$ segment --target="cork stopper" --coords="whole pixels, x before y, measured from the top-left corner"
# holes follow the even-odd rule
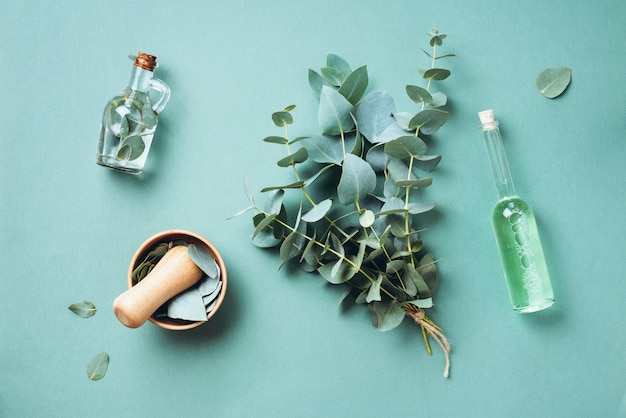
[[[481,123],[481,128],[484,130],[490,130],[496,128],[497,124],[495,120],[494,113],[492,109],[487,109],[489,110],[485,110],[478,113]]]
[[[148,71],[153,72],[157,66],[156,57],[142,52],[138,52],[138,54],[135,58],[134,65],[135,66]]]

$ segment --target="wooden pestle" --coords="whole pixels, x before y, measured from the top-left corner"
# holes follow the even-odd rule
[[[182,245],[171,248],[160,260],[146,277],[116,298],[113,303],[113,311],[122,324],[130,328],[136,328],[142,325],[157,309],[174,296],[195,284],[202,277],[203,273],[189,257],[187,246]]]

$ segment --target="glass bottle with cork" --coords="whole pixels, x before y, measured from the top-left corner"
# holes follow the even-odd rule
[[[554,295],[533,211],[530,205],[516,194],[502,142],[498,123],[495,119],[492,109],[479,112],[485,146],[487,151],[498,196],[498,200],[492,212],[492,223],[512,305],[515,310],[521,313],[535,312],[548,308],[554,303]]]
[[[100,165],[120,171],[136,174],[141,173],[144,168],[151,145],[158,121],[158,115],[165,107],[170,97],[170,89],[164,82],[152,76],[157,66],[156,57],[139,51],[137,57],[131,56],[134,62],[128,87],[108,102],[105,108],[102,120],[96,155],[96,163]],[[158,96],[153,105],[150,95],[151,90],[155,91]]]

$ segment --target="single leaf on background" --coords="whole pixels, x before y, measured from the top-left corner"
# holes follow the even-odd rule
[[[332,206],[332,199],[327,199],[317,204],[302,216],[302,220],[309,222],[315,222],[323,218],[328,212]]]
[[[89,379],[95,381],[102,379],[106,374],[108,369],[109,361],[109,356],[106,352],[102,352],[97,355],[88,363],[87,368],[87,374]]]
[[[352,104],[356,105],[362,97],[368,85],[368,79],[367,68],[366,66],[362,66],[350,73],[341,86],[338,91],[342,95]]]
[[[294,164],[302,163],[308,159],[308,153],[306,148],[302,147],[297,150],[294,153],[287,156],[278,161],[277,164],[280,167],[287,167]]]
[[[329,87],[323,86],[320,95],[320,101],[318,111],[318,122],[324,133],[330,135],[337,135],[343,132],[348,132],[354,128],[354,122],[350,114],[354,111],[354,107],[347,99],[334,89]]]
[[[555,98],[561,95],[569,85],[571,80],[571,69],[564,67],[555,67],[546,69],[539,74],[536,80],[536,86],[542,95],[548,98]]]
[[[420,129],[421,132],[426,135],[432,135],[447,121],[450,115],[448,112],[435,109],[426,109],[417,113],[411,120],[409,124],[409,129]]]
[[[68,309],[77,315],[83,318],[88,318],[96,314],[96,309],[95,305],[91,302],[87,301],[81,301],[83,302],[74,303],[69,306]]]
[[[372,303],[372,307],[377,319],[377,329],[382,332],[391,330],[399,326],[404,318],[405,314],[404,310],[398,302],[394,300],[391,302],[382,302],[378,301]]]
[[[376,174],[370,165],[365,161],[358,157],[351,154],[347,154],[344,160],[341,177],[337,189],[338,197],[341,203],[345,205],[353,203],[361,199],[373,191],[376,186]]]
[[[215,260],[207,250],[202,245],[198,246],[194,244],[189,244],[187,248],[189,257],[194,263],[199,268],[209,277],[217,277],[219,274],[219,268]]]

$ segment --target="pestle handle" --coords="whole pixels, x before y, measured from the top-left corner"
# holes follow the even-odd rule
[[[144,279],[117,297],[113,303],[113,311],[122,324],[130,328],[136,328],[142,325],[157,309],[174,296],[194,285],[202,276],[202,270],[196,266],[189,256],[187,247],[182,245],[174,247],[167,252]]]

